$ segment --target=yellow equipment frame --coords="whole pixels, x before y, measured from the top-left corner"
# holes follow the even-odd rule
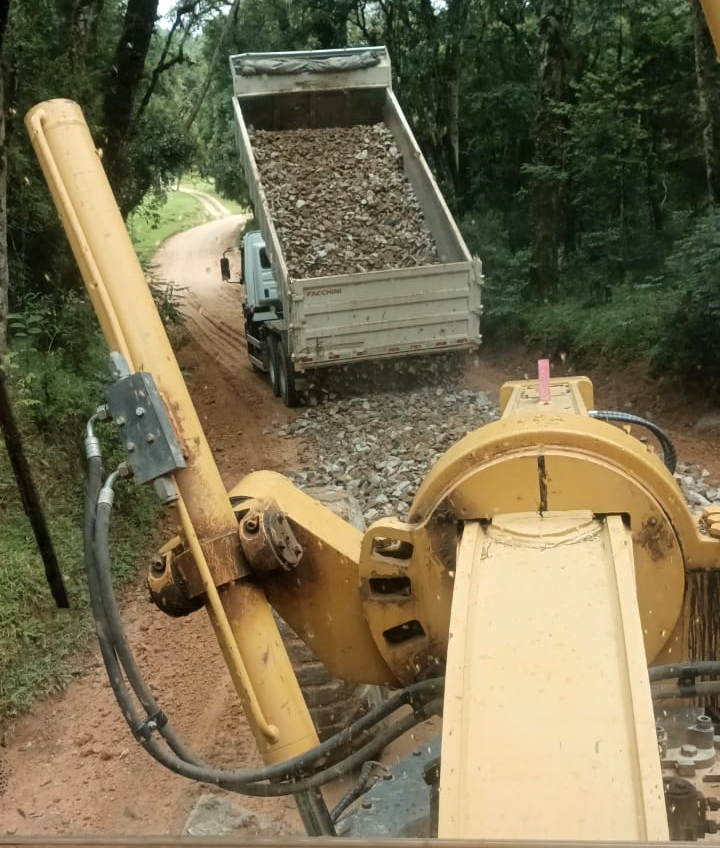
[[[585,377],[552,381],[547,401],[533,382],[506,384],[501,393],[502,419],[466,436],[437,462],[419,489],[406,522],[383,518],[362,534],[276,473],[247,474],[230,493],[241,505],[232,508],[78,105],[64,100],[39,104],[25,120],[110,349],[121,351],[131,369],[153,374],[183,450],[187,467],[175,473],[181,536],[165,547],[148,580],[159,598],[170,588],[204,602],[264,760],[271,764],[302,753],[317,743],[316,734],[276,626],[267,599],[337,676],[366,683],[400,685],[448,671],[445,704],[446,723],[440,814],[441,836],[488,836],[515,840],[522,832],[550,839],[666,839],[658,797],[659,764],[649,741],[653,726],[648,684],[641,681],[647,662],[683,659],[687,627],[685,570],[720,568],[720,544],[688,510],[676,482],[653,451],[620,429],[587,416],[593,404],[592,386]],[[498,716],[481,689],[499,668],[486,658],[503,655],[502,686],[520,693],[527,670],[508,662],[505,610],[527,585],[535,587],[513,634],[520,646],[535,637],[551,670],[554,629],[562,629],[565,646],[583,642],[583,621],[571,608],[589,595],[605,634],[599,641],[613,666],[602,682],[619,696],[602,744],[626,758],[622,790],[637,800],[624,824],[603,829],[603,812],[567,827],[553,803],[541,804],[523,830],[469,812],[478,780],[469,764],[478,756],[498,774],[504,765],[483,742]],[[544,570],[560,579],[568,550],[583,551],[583,567],[571,574],[560,597],[550,581],[542,591]],[[571,737],[563,764],[585,755],[583,739]],[[548,715],[547,734],[556,731],[561,718]],[[483,796],[486,809],[500,804],[492,793]],[[568,702],[572,712],[583,704],[577,698]],[[447,727],[460,729],[452,740]]]

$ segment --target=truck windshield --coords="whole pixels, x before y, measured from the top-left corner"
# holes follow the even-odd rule
[[[260,264],[262,269],[270,269],[271,265],[270,261],[266,252],[266,250],[264,247],[259,250]]]

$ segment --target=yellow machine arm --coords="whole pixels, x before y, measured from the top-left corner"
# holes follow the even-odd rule
[[[719,568],[720,545],[689,512],[674,478],[653,451],[625,432],[588,414],[593,407],[592,386],[585,378],[552,381],[546,396],[535,382],[507,384],[501,392],[502,419],[464,438],[435,465],[417,493],[407,521],[380,520],[362,534],[279,475],[261,471],[245,477],[227,496],[79,108],[66,100],[37,105],[27,116],[27,125],[110,348],[121,353],[130,373],[148,372],[153,378],[183,456],[163,478],[168,501],[173,499],[182,531],[151,567],[148,583],[159,606],[178,614],[205,604],[265,762],[272,765],[304,754],[318,742],[266,598],[337,677],[398,687],[445,675],[438,834],[445,837],[566,840],[667,840],[668,824],[647,663],[676,663],[685,658],[690,615],[685,588],[687,570]]]
[[[714,43],[716,52],[720,59],[720,2],[717,0],[700,0],[700,2],[708,27]]]

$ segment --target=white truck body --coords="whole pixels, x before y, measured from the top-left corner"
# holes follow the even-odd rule
[[[333,51],[245,54],[230,57],[234,83],[234,108],[237,146],[254,210],[277,285],[282,317],[274,326],[283,332],[288,355],[297,373],[338,363],[474,348],[480,343],[481,263],[468,250],[391,89],[390,63],[385,47]],[[386,125],[402,158],[404,172],[411,185],[438,251],[438,263],[414,267],[302,279],[291,279],[269,208],[250,140],[248,129],[277,131],[303,127],[351,126],[381,122]],[[349,69],[320,72],[319,65],[339,59],[349,63]],[[370,56],[371,63],[364,67],[352,67],[354,58]]]

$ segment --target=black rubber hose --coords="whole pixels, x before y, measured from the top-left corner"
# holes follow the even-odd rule
[[[337,823],[343,812],[356,800],[373,786],[378,779],[373,780],[372,770],[378,763],[374,760],[370,760],[363,764],[359,777],[355,785],[344,795],[330,813],[333,823]]]
[[[648,668],[650,681],[652,682],[664,680],[676,679],[686,674],[690,674],[694,676],[701,676],[720,675],[720,661],[707,661],[691,662],[686,662],[652,667]]]
[[[444,685],[443,678],[434,678],[411,686],[399,692],[355,721],[348,727],[309,751],[285,762],[245,772],[248,782],[291,779],[295,774],[307,770],[321,760],[328,758],[337,750],[345,747],[367,730],[390,715],[402,706],[419,704],[422,698],[442,692]],[[98,576],[104,576],[102,599],[105,612],[112,608],[117,618],[117,632],[122,633],[122,643],[126,652],[131,653],[122,629],[122,623],[114,596],[109,570],[109,523],[111,507],[105,503],[98,506],[95,538],[96,546],[95,558],[98,564]],[[176,750],[182,760],[204,767],[207,767],[194,756],[188,757]],[[147,701],[146,709],[152,716],[158,709],[155,701]],[[148,688],[133,658],[133,666],[139,678],[138,685]],[[224,772],[238,778],[243,772]],[[116,650],[119,644],[115,641]]]
[[[603,410],[589,410],[588,415],[593,418],[609,422],[627,423],[645,427],[651,431],[659,441],[663,451],[663,462],[671,473],[675,473],[677,462],[677,455],[676,450],[669,436],[659,426],[648,420],[636,415],[617,411]]]
[[[720,681],[700,681],[690,685],[685,685],[681,686],[673,685],[656,685],[651,687],[651,696],[654,701],[670,699],[700,697],[701,696],[712,696],[720,694]]]
[[[277,783],[245,782],[245,773],[233,773],[215,769],[202,769],[180,761],[166,751],[159,750],[155,740],[149,740],[146,746],[153,757],[171,770],[183,776],[244,794],[262,797],[274,797],[295,794],[319,786],[343,776],[346,772],[359,767],[367,760],[375,758],[383,749],[421,721],[442,710],[442,699],[437,699],[426,706],[423,715],[408,714],[386,729],[360,749],[336,764],[312,775]]]
[[[185,773],[185,767],[195,767],[186,776],[231,788],[257,783],[267,780],[287,781],[304,776],[308,769],[354,739],[403,705],[412,704],[416,707],[422,695],[431,695],[441,691],[444,682],[440,677],[410,686],[367,713],[347,728],[309,751],[285,762],[253,770],[229,771],[211,768],[202,763],[193,755],[184,756],[185,745],[179,747],[177,760],[159,747],[153,738],[140,739],[150,754],[173,770]],[[108,627],[106,613],[109,608],[116,614],[118,630],[122,627],[109,576],[109,530],[111,506],[104,503],[97,506],[97,515],[94,521],[94,549],[92,579],[100,603],[99,618],[105,631]],[[135,737],[144,723],[139,720],[135,711],[129,713],[125,706],[128,700],[127,692],[112,686]],[[113,651],[112,661],[106,664],[111,681],[118,678],[119,668]],[[151,716],[158,712],[154,700],[144,699]],[[133,658],[133,665],[139,676],[138,686],[147,687]],[[131,652],[123,633],[120,642],[124,651]],[[285,794],[301,790],[294,787],[275,794]],[[170,728],[166,726],[160,729],[166,739]],[[372,754],[364,753],[363,761]],[[367,752],[367,744],[360,751]],[[417,722],[414,718],[411,726]]]
[[[112,644],[132,690],[148,716],[154,720],[159,732],[171,748],[181,759],[199,766],[205,765],[177,736],[169,724],[153,694],[145,680],[128,643],[112,584],[111,563],[109,553],[109,537],[111,510],[111,504],[101,502],[97,507],[95,526],[95,561],[97,582],[106,624]]]
[[[147,722],[140,719],[125,684],[113,641],[110,637],[104,601],[110,597],[109,605],[119,616],[110,578],[109,533],[111,506],[105,502],[96,507],[100,476],[99,459],[93,477],[92,494],[89,486],[86,513],[86,532],[90,537],[90,544],[86,546],[86,562],[98,637],[112,688],[127,722],[137,739],[156,760],[171,770],[183,776],[249,795],[274,796],[293,794],[322,785],[359,766],[428,715],[442,710],[442,699],[436,699],[431,706],[423,706],[421,697],[442,692],[444,681],[438,678],[414,684],[367,713],[347,728],[309,751],[285,762],[250,770],[229,771],[208,767],[190,754],[191,759],[164,749],[152,735],[152,730],[169,730],[153,725],[148,733]],[[313,775],[307,776],[308,769],[346,744],[405,704],[413,705],[414,713],[401,719],[351,755]],[[121,642],[126,650],[131,652],[124,637]],[[148,706],[153,707],[155,702],[145,699]],[[142,686],[146,686],[138,669]],[[267,784],[268,779],[279,782]]]
[[[86,489],[85,509],[83,529],[84,543],[84,562],[88,584],[91,608],[97,637],[101,653],[111,687],[124,717],[134,734],[137,728],[142,724],[131,697],[124,683],[122,672],[110,639],[101,600],[95,565],[95,530],[97,499],[102,483],[102,470],[100,457],[94,456],[88,459],[88,478]]]

